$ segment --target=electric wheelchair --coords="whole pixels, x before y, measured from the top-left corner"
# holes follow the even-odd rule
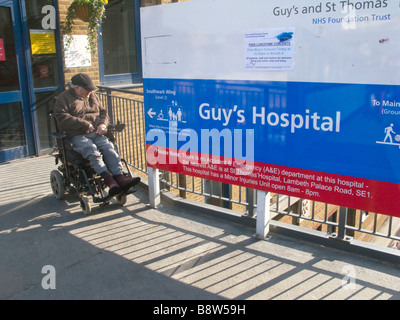
[[[59,132],[52,133],[56,143],[56,150],[52,153],[55,158],[55,164],[59,165],[57,170],[51,171],[50,177],[50,181],[53,194],[58,199],[64,199],[65,193],[74,194],[78,194],[80,199],[80,206],[84,214],[91,214],[91,207],[90,198],[92,198],[92,202],[104,206],[108,205],[114,196],[119,205],[124,205],[127,200],[127,195],[134,193],[137,189],[133,187],[123,190],[118,195],[110,196],[105,190],[106,186],[104,180],[91,167],[89,161],[85,159],[77,152],[73,150],[66,134]],[[109,125],[106,136],[113,145],[119,155],[119,149],[115,141],[115,133],[122,132],[125,128],[125,124],[118,123],[115,125]],[[132,174],[126,161],[122,158],[121,161],[124,167],[122,171],[125,177],[130,178]]]

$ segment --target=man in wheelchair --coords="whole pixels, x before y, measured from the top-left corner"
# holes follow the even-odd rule
[[[121,158],[114,148],[114,146],[106,136],[109,117],[106,110],[103,106],[98,97],[94,92],[97,88],[87,74],[80,73],[75,75],[71,78],[71,87],[58,96],[55,103],[54,116],[57,124],[58,130],[66,134],[69,140],[72,145],[72,149],[82,155],[83,158],[87,159],[95,172],[103,178],[106,186],[108,186],[110,196],[115,196],[139,183],[140,178],[125,177],[122,170]]]

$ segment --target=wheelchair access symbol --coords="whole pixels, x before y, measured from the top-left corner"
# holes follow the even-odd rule
[[[156,120],[165,121],[175,121],[185,123],[187,122],[185,121],[181,106],[178,105],[177,101],[173,101],[170,103],[172,104],[167,106],[168,111],[166,112],[162,109],[161,108],[159,112],[153,111],[153,108],[150,108],[147,113],[151,119],[156,118]]]
[[[400,134],[396,134],[396,133],[393,128],[394,126],[394,124],[392,122],[389,126],[384,129],[385,137],[383,141],[376,141],[376,143],[382,144],[399,146],[399,150],[400,148]],[[393,137],[394,135],[394,140],[396,141],[393,141]]]

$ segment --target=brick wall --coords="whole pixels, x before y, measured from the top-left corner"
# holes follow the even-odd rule
[[[66,84],[70,81],[71,77],[76,74],[81,72],[86,73],[92,78],[95,84],[99,84],[99,72],[98,59],[97,54],[91,57],[91,67],[70,68],[66,68],[64,59],[62,59],[63,68],[64,74],[64,79]],[[68,7],[72,2],[72,0],[58,0],[58,6],[59,16],[58,18],[60,23],[61,39],[63,39],[64,22],[66,17]],[[87,24],[79,19],[75,19],[74,22],[73,35],[87,35]],[[62,47],[62,58],[64,56],[63,44]]]
[[[99,84],[99,70],[98,55],[92,55],[91,67],[66,68],[64,58],[62,64],[63,62],[64,79],[66,84],[70,81],[71,77],[77,73],[83,72],[88,74],[93,80],[95,84]],[[73,0],[58,0],[58,10],[59,14],[58,21],[60,22],[61,38],[63,38],[64,23],[69,5],[71,4]],[[87,35],[87,23],[84,22],[76,18],[74,21],[73,35]],[[141,2],[142,6],[147,6],[165,4],[176,2],[191,1],[189,0],[142,0]],[[62,49],[62,56],[64,57],[64,52]]]

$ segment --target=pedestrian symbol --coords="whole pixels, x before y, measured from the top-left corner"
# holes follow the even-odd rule
[[[385,136],[383,141],[377,141],[375,142],[381,144],[394,145],[399,146],[400,149],[400,134],[396,134],[396,133],[393,128],[394,126],[394,124],[392,123],[384,129]],[[393,138],[394,136],[394,140],[393,142]]]

